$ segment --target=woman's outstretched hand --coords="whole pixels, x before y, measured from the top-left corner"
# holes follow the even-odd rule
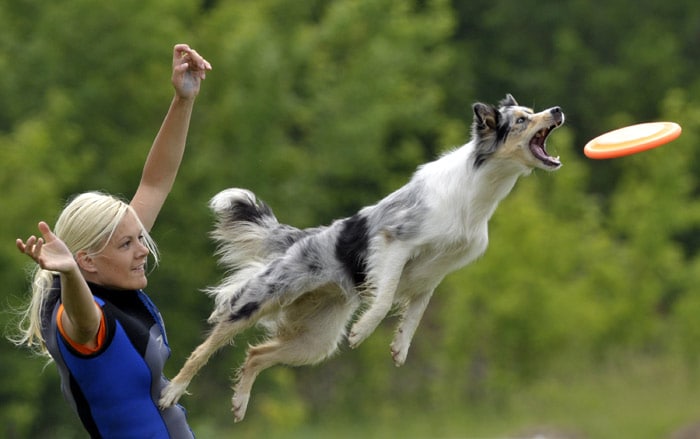
[[[172,82],[178,96],[182,98],[189,99],[196,97],[199,92],[201,81],[205,79],[207,71],[212,69],[211,64],[194,50],[190,48],[187,44],[178,44],[174,46],[173,57],[173,65]]]
[[[77,264],[72,254],[64,242],[54,235],[47,223],[42,221],[37,225],[42,236],[38,238],[32,234],[25,242],[21,239],[16,239],[16,244],[19,251],[25,254],[35,261],[42,269],[66,273],[77,267]]]

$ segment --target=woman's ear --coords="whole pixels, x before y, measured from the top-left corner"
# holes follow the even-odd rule
[[[79,267],[82,271],[89,272],[93,273],[97,271],[93,258],[85,251],[81,251],[77,252],[75,256],[76,261]]]

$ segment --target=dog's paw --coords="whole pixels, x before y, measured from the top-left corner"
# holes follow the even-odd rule
[[[239,422],[243,420],[245,416],[250,395],[248,394],[241,394],[235,393],[232,399],[232,410],[234,417],[234,422]]]
[[[398,367],[402,366],[405,362],[407,357],[408,351],[408,347],[398,346],[395,342],[390,345],[391,353],[395,366]]]
[[[180,398],[183,394],[187,394],[186,390],[187,386],[186,384],[180,384],[173,382],[171,382],[162,390],[161,395],[159,402],[159,407],[163,409],[167,408],[177,403]]]
[[[410,340],[406,340],[404,336],[404,331],[400,328],[398,329],[390,346],[391,352],[392,357],[395,365],[398,367],[402,366],[406,360],[410,345]]]
[[[369,335],[369,333],[366,334],[362,331],[355,325],[351,330],[348,336],[348,340],[349,346],[353,349],[357,348]]]

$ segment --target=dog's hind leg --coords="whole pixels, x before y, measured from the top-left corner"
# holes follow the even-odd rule
[[[218,323],[204,342],[197,347],[190,355],[180,371],[162,391],[159,406],[162,408],[166,408],[176,403],[185,392],[190,382],[198,372],[208,361],[213,354],[226,344],[232,341],[234,336],[251,325],[251,322],[245,320],[236,322],[224,321]]]
[[[371,265],[370,272],[373,274],[369,284],[377,289],[370,306],[352,327],[348,340],[351,347],[355,348],[372,333],[386,316],[392,308],[396,291],[406,262],[410,254],[410,247],[399,241],[395,241],[383,242],[383,246],[375,252],[376,258]]]
[[[279,342],[276,340],[271,340],[261,345],[249,347],[245,362],[238,371],[232,399],[232,409],[235,423],[242,421],[245,415],[253,384],[259,373],[268,368],[280,362],[276,355],[279,348]]]
[[[345,335],[346,323],[358,305],[354,300],[348,301],[344,295],[332,292],[333,287],[328,287],[305,295],[285,309],[278,323],[283,322],[276,330],[276,336],[262,344],[248,348],[246,360],[238,372],[232,402],[235,421],[239,422],[244,418],[254,382],[262,371],[277,364],[296,366],[315,364],[327,358],[334,353]]]
[[[307,337],[283,340],[273,339],[260,345],[249,348],[245,362],[237,374],[237,381],[234,387],[234,394],[232,398],[232,409],[235,422],[241,422],[245,416],[253,385],[258,375],[263,371],[275,365],[280,364],[299,366],[317,363],[329,355],[327,351],[320,351],[314,352],[310,351]]]
[[[429,291],[419,295],[411,300],[404,309],[401,316],[399,325],[397,329],[390,347],[392,356],[395,364],[398,367],[404,364],[407,356],[411,341],[432,295],[433,289]]]

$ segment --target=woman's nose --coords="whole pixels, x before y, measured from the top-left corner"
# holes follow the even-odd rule
[[[146,246],[143,240],[139,240],[138,243],[139,247],[138,248],[140,251],[146,255],[148,255],[150,252],[149,248]]]

